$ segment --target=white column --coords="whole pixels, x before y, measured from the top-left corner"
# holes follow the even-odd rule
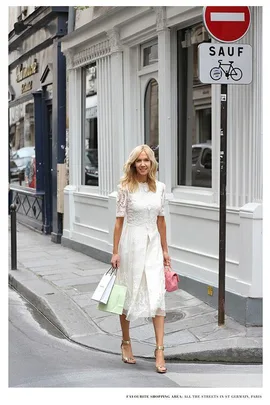
[[[239,43],[250,44],[253,52],[252,65],[253,74],[252,83],[248,85],[228,85],[228,184],[227,188],[228,194],[228,205],[238,207],[243,206],[249,202],[262,202],[262,88],[262,7],[251,7],[251,26],[248,32]]]
[[[68,174],[69,172],[68,180],[69,184],[64,188],[64,213],[63,236],[72,239],[73,226],[75,217],[74,193],[78,188],[80,176],[80,134],[80,108],[81,104],[80,85],[80,74],[78,78],[76,69],[73,68],[73,53],[69,51],[65,54],[67,63],[68,91],[68,110],[69,128],[67,136],[68,138],[68,152],[67,150],[68,158]],[[79,133],[77,132],[79,127]]]
[[[125,157],[124,153],[125,149],[124,122],[124,106],[123,83],[123,55],[119,32],[117,29],[114,28],[108,32],[111,50],[111,74],[110,78],[111,82],[112,118],[112,140],[111,157],[113,163],[111,169],[113,173],[113,186],[115,190],[123,171],[123,165],[125,161]]]
[[[97,88],[98,110],[98,147],[99,169],[99,186],[100,194],[107,195],[114,190],[114,182],[112,164],[112,120],[111,107],[112,103],[111,90],[112,83],[111,82],[111,66],[110,55],[97,60]]]
[[[159,95],[159,161],[160,165],[159,172],[159,179],[166,184],[167,193],[170,193],[172,186],[172,173],[173,169],[172,164],[172,152],[171,109],[171,44],[170,31],[167,27],[166,20],[166,7],[157,7],[155,8],[157,20],[158,46],[158,63],[159,69],[158,73]]]
[[[69,138],[68,142],[69,184],[78,187],[81,183],[81,73],[80,69],[74,69],[73,64],[73,52],[69,50],[65,53],[67,66],[68,86],[68,99],[69,131],[68,136]]]
[[[253,75],[252,109],[254,112],[251,133],[253,134],[252,141],[252,150],[254,150],[254,158],[252,164],[251,172],[253,177],[253,182],[251,190],[254,203],[255,202],[261,202],[262,200],[263,153],[262,144],[262,132],[263,120],[262,116],[263,112],[262,99],[262,89],[261,91],[263,74],[262,67],[262,51],[263,53],[262,44],[262,6],[258,7],[252,7],[253,13],[252,17],[254,28],[252,32],[253,38],[253,59],[255,67]]]

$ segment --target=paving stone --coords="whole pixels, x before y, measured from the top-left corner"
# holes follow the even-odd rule
[[[55,279],[54,284],[60,287],[64,287],[69,285],[74,287],[78,289],[79,287],[79,285],[87,285],[87,284],[91,285],[91,289],[91,290],[96,288],[97,284],[99,281],[100,280],[99,277],[94,275],[95,276],[79,277],[71,277],[75,275],[71,274],[73,275],[70,275],[70,278],[62,280],[56,280]],[[94,288],[92,285],[92,284],[94,284]],[[86,291],[88,290],[83,290]]]
[[[77,284],[73,285],[73,288],[80,292],[88,292],[93,294],[97,285],[97,282],[95,282],[93,283]],[[81,282],[81,279],[76,281],[79,282],[77,283]]]
[[[81,294],[72,296],[73,301],[77,303],[79,306],[85,310],[85,306],[86,307],[94,305],[98,305],[97,304],[94,300],[91,299],[92,295],[92,293],[88,293],[84,294]]]
[[[249,337],[262,337],[263,335],[263,328],[261,327],[250,327],[246,328],[246,336]]]
[[[179,345],[187,344],[191,343],[198,342],[198,339],[191,333],[187,330],[171,333],[169,334],[165,333],[164,340],[164,345],[166,348],[169,347],[175,347]],[[153,344],[155,344],[155,339],[153,336],[152,338],[147,340],[147,342],[149,342]]]
[[[95,321],[98,321],[98,326],[102,329],[103,329],[101,324],[100,323],[101,320],[105,320],[107,321],[106,324],[108,327],[105,331],[110,330],[109,325],[111,322],[115,322],[115,315],[110,314],[110,313],[98,310],[97,305],[98,307],[98,303],[93,304],[95,305],[89,305],[84,307],[84,310],[90,317],[95,319]],[[110,321],[108,322],[108,317],[110,317]],[[118,316],[117,318],[117,322],[119,322]],[[112,317],[114,317],[114,320],[112,320]],[[119,326],[120,328],[120,323]]]
[[[199,341],[210,341],[214,340],[223,339],[240,336],[245,336],[245,331],[241,331],[227,327],[226,324],[223,326],[219,326],[215,323],[211,324],[209,324],[197,327],[191,328],[189,328],[189,331],[197,337]]]
[[[73,272],[75,274],[79,276],[85,277],[83,276],[98,275],[99,277],[100,280],[103,274],[104,274],[107,269],[98,269],[100,268],[94,269],[89,269],[85,270],[77,268],[75,268]]]

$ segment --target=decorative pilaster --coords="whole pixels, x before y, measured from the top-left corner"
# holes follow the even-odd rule
[[[122,45],[120,39],[120,33],[119,29],[115,28],[113,28],[107,32],[107,35],[109,40],[109,44],[111,52],[112,53],[118,52],[122,52]]]
[[[112,148],[113,139],[112,118],[112,95],[111,66],[111,56],[107,56],[104,58],[97,60],[97,86],[98,108],[98,124],[99,128],[98,135],[99,168],[99,186],[100,194],[108,196],[107,195],[114,190],[113,177],[113,166],[114,162]]]
[[[254,151],[254,156],[252,164],[251,173],[253,173],[252,190],[253,202],[262,202],[263,188],[263,157],[262,134],[263,119],[262,92],[262,77],[263,79],[262,58],[263,49],[262,40],[262,27],[263,23],[262,18],[262,6],[257,7],[252,7],[253,11],[254,30],[253,31],[253,59],[256,69],[253,74],[252,105],[254,109],[252,127],[253,139],[252,148]]]
[[[154,7],[154,8],[156,15],[156,28],[157,32],[165,30],[167,27],[167,18],[166,7],[164,6],[160,6],[162,7]]]
[[[81,137],[77,135],[81,133],[81,110],[82,106],[81,101],[81,74],[80,70],[73,69],[68,72],[69,75],[68,80],[69,105],[70,107],[69,112],[69,140],[68,147],[69,169],[69,184],[74,185],[78,188],[81,184],[81,168],[78,162],[78,158],[81,153]]]
[[[67,50],[64,54],[66,58],[66,66],[67,70],[69,70],[73,69],[74,65],[74,52],[71,50]]]
[[[66,86],[68,90],[66,96],[66,144],[65,153],[66,175],[66,181],[68,185],[69,183],[69,114],[69,102],[70,96],[72,93],[74,85],[74,71],[72,71],[73,67],[73,64],[74,54],[73,50],[68,50],[64,53],[66,60],[66,67],[67,71],[66,80]]]
[[[253,59],[252,68],[253,72],[251,85],[230,85],[228,90],[228,177],[228,206],[241,207],[248,203],[253,202],[261,203],[262,199],[262,7],[251,7],[251,25],[249,31],[241,41],[241,43],[252,45]]]
[[[110,80],[111,84],[112,128],[112,147],[110,152],[112,157],[113,167],[113,189],[115,189],[123,173],[122,170],[125,159],[124,153],[125,149],[124,126],[124,107],[123,84],[123,58],[122,45],[120,39],[120,33],[118,29],[113,28],[112,30],[108,31],[107,35],[108,35],[111,52],[111,73]]]
[[[160,180],[166,184],[167,193],[171,193],[172,183],[172,169],[170,166],[172,161],[171,156],[172,156],[171,115],[171,83],[170,79],[171,75],[171,44],[170,31],[167,27],[166,7],[155,7],[156,17],[156,27],[158,35],[158,59],[159,71],[158,73],[159,95],[159,162],[160,166],[159,175]]]

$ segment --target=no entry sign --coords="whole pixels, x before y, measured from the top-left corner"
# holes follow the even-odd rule
[[[250,24],[250,12],[249,7],[245,6],[208,6],[204,8],[203,14],[205,27],[211,36],[218,41],[223,42],[234,42],[240,39],[245,35],[249,28]]]

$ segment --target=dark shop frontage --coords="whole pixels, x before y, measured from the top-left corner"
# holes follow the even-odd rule
[[[10,201],[16,204],[17,217],[18,221],[47,234],[52,234],[52,240],[58,243],[62,233],[62,214],[57,206],[57,172],[59,165],[63,164],[65,159],[66,135],[66,67],[65,58],[61,51],[60,39],[67,32],[68,7],[36,7],[35,11],[25,18],[14,23],[14,28],[9,34],[9,171]]]

